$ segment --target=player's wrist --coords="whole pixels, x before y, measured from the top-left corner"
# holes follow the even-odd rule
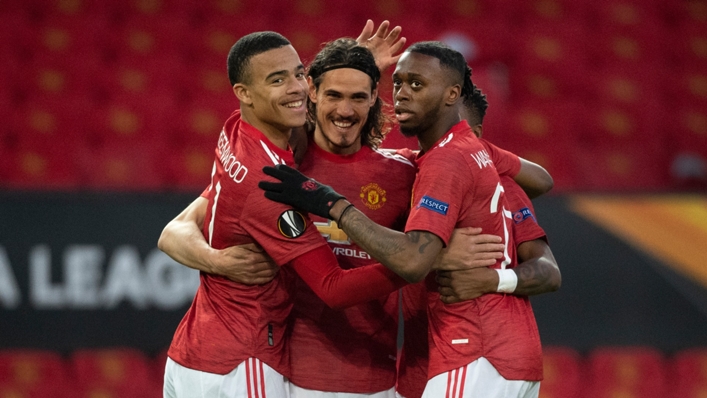
[[[334,204],[330,209],[329,214],[331,219],[336,221],[340,227],[341,217],[343,216],[344,212],[348,207],[353,206],[349,201],[344,198],[337,200]]]
[[[498,278],[499,278],[497,287],[495,292],[502,293],[513,293],[517,286],[518,279],[517,275],[513,269],[494,269],[498,274]]]

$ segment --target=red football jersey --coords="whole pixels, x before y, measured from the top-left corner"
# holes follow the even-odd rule
[[[504,257],[492,268],[510,268],[517,264],[511,226],[511,215],[498,174],[489,153],[465,122],[456,125],[427,152],[418,158],[419,169],[414,188],[413,205],[405,231],[419,230],[432,232],[447,244],[454,228],[467,227],[481,227],[483,232],[501,236],[506,246]],[[426,279],[429,346],[428,378],[465,365],[483,356],[506,378],[513,380],[540,380],[542,375],[540,343],[534,318],[527,300],[508,294],[488,294],[473,300],[446,306],[440,300],[433,274]]]
[[[398,366],[398,374],[396,390],[403,396],[407,398],[420,398],[423,392],[427,381],[428,357],[427,316],[426,312],[427,300],[427,291],[424,282],[409,285],[402,288],[402,310],[404,322],[404,339]],[[522,189],[509,175],[503,175],[501,179],[513,218],[513,234],[516,246],[524,242],[536,239],[547,239],[544,230],[538,225],[533,206],[531,201]],[[500,153],[505,153],[517,159],[517,157],[509,152],[504,151],[491,155],[495,164],[503,160],[495,158]]]
[[[293,164],[292,153],[274,146],[260,131],[240,119],[240,111],[236,111],[227,119],[218,141],[211,185],[208,190],[208,208],[203,229],[204,236],[211,246],[218,249],[256,241],[280,265],[326,243],[308,218],[285,205],[269,201],[257,186],[260,180],[271,179],[262,172],[263,166],[279,164]],[[223,277],[201,272],[201,282],[192,304],[177,329],[168,353],[169,357],[185,367],[225,375],[248,357],[256,357],[284,375],[289,375],[289,353],[285,342],[287,317],[291,309],[294,281],[290,272],[280,272],[274,280],[264,285],[249,286],[233,282]]]
[[[314,294],[308,286],[299,279],[295,305],[292,313],[293,329],[290,339],[291,381],[301,387],[314,390],[359,393],[383,391],[394,386],[396,353],[398,296],[397,291],[384,298],[340,310],[333,310]],[[374,150],[365,146],[353,155],[340,156],[327,152],[311,142],[299,170],[304,174],[331,186],[375,222],[386,227],[402,230],[409,210],[411,188],[415,178],[416,167],[411,161],[401,156]],[[366,252],[348,238],[335,222],[311,215],[316,226],[328,242],[342,268],[356,268],[376,262]]]

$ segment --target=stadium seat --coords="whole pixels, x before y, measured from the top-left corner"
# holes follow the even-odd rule
[[[532,0],[528,1],[514,1],[515,11],[519,13],[525,22],[544,20],[551,23],[562,20],[567,21],[573,21],[576,23],[583,23],[589,10],[589,3],[584,1],[568,0]]]
[[[668,398],[699,398],[707,396],[707,349],[693,348],[695,349],[686,349],[677,353],[670,362],[670,376],[667,383],[670,387],[671,393]]]
[[[664,398],[666,371],[663,354],[654,348],[646,347],[600,347],[591,352],[587,360],[588,366],[587,374],[589,383],[586,396],[596,398],[630,397],[641,398]]]
[[[76,379],[77,389],[81,392],[76,397],[89,398],[99,396],[113,397],[117,398],[122,397],[151,398],[154,393],[155,385],[152,369],[145,354],[134,349],[126,348],[115,348],[117,349],[78,350],[71,355],[70,365]]]
[[[622,0],[618,1],[608,0],[601,0],[593,3],[592,11],[588,14],[590,26],[600,29],[617,29],[625,31],[646,31],[661,26],[660,9],[656,2],[650,2],[635,0]]]
[[[691,67],[687,67],[676,70],[671,73],[671,78],[667,80],[669,83],[666,91],[672,102],[687,105],[692,104],[707,107],[707,70]]]
[[[0,351],[0,397],[7,397],[36,398],[47,397],[68,398],[72,396],[72,389],[67,377],[65,360],[58,354],[50,351],[13,349]]]
[[[556,347],[543,347],[543,368],[544,376],[541,386],[539,398],[579,398],[581,389],[580,381],[584,373],[581,365],[582,360],[578,352],[571,348],[558,346]]]
[[[467,20],[454,18],[447,21],[440,27],[436,27],[430,36],[420,38],[420,40],[441,40],[461,52],[465,57],[472,68],[496,62],[500,62],[508,65],[512,63],[517,54],[517,38],[513,36],[512,30],[508,29],[506,21],[497,19],[481,20],[471,23]],[[402,28],[406,29],[407,23]],[[407,35],[406,30],[402,33]]]

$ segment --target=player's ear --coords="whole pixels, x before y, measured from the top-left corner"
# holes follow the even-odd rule
[[[481,138],[483,133],[483,128],[481,124],[477,124],[477,125],[472,126],[472,130],[477,137]]]
[[[378,94],[378,90],[377,88],[372,91],[372,94],[370,99],[369,106],[372,107],[375,103],[377,99]]]
[[[239,102],[247,105],[251,105],[252,103],[251,93],[247,86],[242,83],[236,83],[233,87],[233,91],[237,98],[238,98]]]
[[[311,76],[308,76],[307,79],[309,90],[309,98],[311,102],[316,103],[316,99],[317,89],[315,85]]]
[[[455,104],[461,97],[461,93],[462,87],[458,84],[454,84],[456,85],[449,86],[447,90],[445,103],[450,106]]]

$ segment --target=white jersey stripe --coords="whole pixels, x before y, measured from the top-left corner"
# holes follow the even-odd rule
[[[261,140],[260,142],[263,148],[275,165],[280,164],[285,164],[285,162],[280,159],[278,155],[272,152],[268,147],[266,143],[265,143]]]
[[[395,150],[387,149],[374,149],[373,151],[385,157],[408,165],[412,167],[416,166],[409,160],[405,157],[401,155],[395,154]]]

